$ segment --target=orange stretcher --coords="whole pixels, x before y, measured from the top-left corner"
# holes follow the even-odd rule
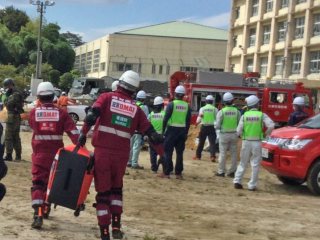
[[[75,210],[74,215],[79,216],[81,211],[85,210],[85,205],[84,203],[87,197],[93,178],[93,174],[94,158],[92,153],[85,148],[74,145],[70,145],[63,148],[59,149],[51,168],[50,173],[46,197],[46,202],[54,204],[56,206],[61,206]]]

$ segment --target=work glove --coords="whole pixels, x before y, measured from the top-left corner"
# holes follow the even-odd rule
[[[163,135],[159,134],[156,132],[152,132],[149,137],[151,142],[156,145],[157,144],[159,144],[163,143],[164,139]]]
[[[82,133],[81,133],[78,139],[78,143],[82,148],[86,143],[86,135]]]
[[[143,136],[143,139],[146,143],[148,140],[148,136],[144,135],[146,136]]]

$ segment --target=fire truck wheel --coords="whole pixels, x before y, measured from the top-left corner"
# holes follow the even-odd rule
[[[277,176],[278,178],[283,184],[293,186],[298,186],[304,183],[304,180],[299,179],[295,179],[287,177],[281,176]]]
[[[313,194],[320,195],[320,159],[314,163],[310,168],[307,178],[307,184],[309,189]]]

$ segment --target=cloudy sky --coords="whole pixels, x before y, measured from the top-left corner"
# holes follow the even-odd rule
[[[226,29],[228,28],[231,0],[54,0],[55,4],[54,6],[47,7],[45,17],[47,22],[57,23],[62,29],[62,32],[70,31],[81,35],[84,41],[89,41],[103,36],[113,32],[172,21],[181,20],[192,22],[214,27]],[[32,18],[36,18],[38,14],[35,6],[31,5],[29,0],[0,0],[0,9],[8,6],[12,6],[26,12]]]

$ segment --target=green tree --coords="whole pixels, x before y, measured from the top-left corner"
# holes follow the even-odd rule
[[[30,20],[27,14],[24,12],[20,10],[16,9],[12,6],[8,7],[5,7],[7,8],[0,10],[0,23],[4,24],[8,29],[12,32],[18,33],[20,31],[21,27],[26,25]]]
[[[48,39],[49,41],[53,43],[57,43],[60,37],[59,31],[61,27],[56,24],[50,23],[43,27],[42,35],[43,37]]]
[[[55,86],[59,86],[60,74],[61,73],[57,70],[55,69],[51,69],[53,70],[49,71],[49,81]]]
[[[68,43],[69,41],[69,43],[73,48],[84,44],[86,42],[83,42],[82,38],[83,37],[78,34],[75,34],[68,31],[66,33],[62,33],[61,36],[63,38],[65,38]]]
[[[64,73],[60,78],[59,86],[62,90],[67,91],[71,88],[73,80],[74,80],[74,77],[72,73],[68,72],[66,73]]]

